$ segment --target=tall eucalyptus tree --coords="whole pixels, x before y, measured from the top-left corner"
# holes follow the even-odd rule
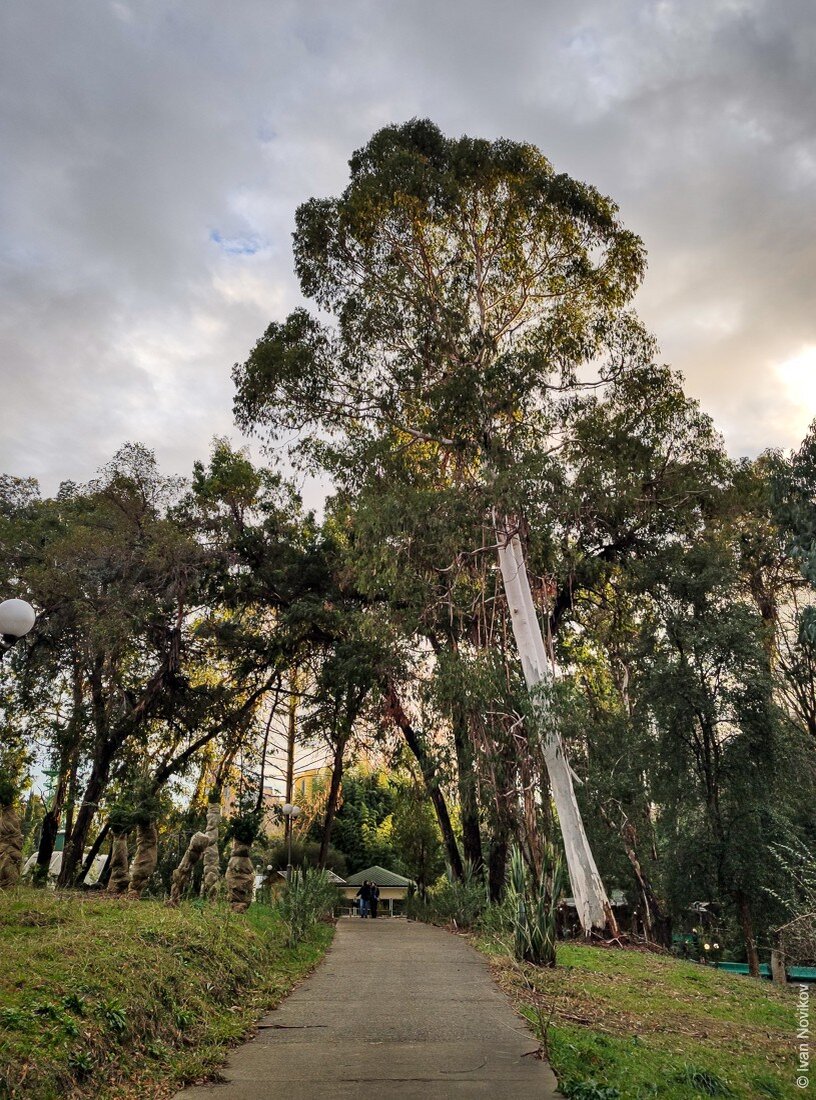
[[[586,386],[608,385],[651,362],[651,342],[626,306],[641,280],[646,260],[640,240],[621,226],[614,203],[589,186],[557,173],[534,146],[502,140],[446,139],[432,122],[415,121],[382,129],[351,159],[351,182],[340,198],[313,199],[298,208],[294,241],[296,268],[303,291],[334,323],[301,309],[268,328],[245,364],[236,366],[236,414],[242,426],[301,433],[300,454],[329,471],[344,485],[359,489],[395,472],[395,456],[411,456],[402,473],[410,478],[412,462],[433,470],[439,481],[480,495],[495,527],[495,540],[518,651],[536,710],[545,729],[544,753],[563,837],[572,888],[584,930],[614,928],[614,918],[587,839],[573,787],[573,775],[546,701],[552,670],[534,605],[520,536],[527,500],[546,493],[552,466]]]

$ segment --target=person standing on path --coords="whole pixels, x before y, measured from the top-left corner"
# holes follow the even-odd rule
[[[370,901],[370,913],[373,920],[377,917],[379,896],[380,892],[378,886],[372,881],[370,885],[371,892]]]
[[[356,895],[359,900],[359,909],[361,918],[367,918],[369,906],[371,899],[371,888],[368,880],[365,880]]]

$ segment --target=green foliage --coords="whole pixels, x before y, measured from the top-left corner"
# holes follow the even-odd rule
[[[320,842],[298,839],[292,841],[291,850],[292,864],[294,868],[317,867],[319,858]],[[287,869],[289,850],[285,841],[281,840],[272,843],[263,855],[265,865],[277,872]],[[326,868],[341,877],[345,877],[348,869],[345,856],[337,849],[330,845],[327,853]]]
[[[332,837],[334,845],[346,857],[349,874],[375,864],[390,867],[394,865],[397,857],[392,843],[390,826],[386,824],[396,808],[397,800],[397,786],[386,772],[361,766],[349,769],[343,780],[342,804],[336,816]]]
[[[287,945],[288,931],[277,914],[258,904],[242,916],[221,905],[196,906],[185,903],[175,910],[150,900],[137,904],[23,889],[0,893],[0,1092],[7,1097],[109,1097],[173,1091],[218,1069],[230,1047],[320,959],[332,936],[328,924],[316,924],[295,949]]]
[[[415,120],[382,129],[352,157],[350,185],[339,199],[315,199],[303,204],[296,214],[295,265],[305,295],[341,319],[335,335],[302,309],[268,328],[245,365],[236,368],[236,412],[242,425],[264,423],[280,431],[307,425],[316,432],[306,448],[336,466],[344,444],[360,457],[368,432],[399,433],[402,427],[457,450],[472,462],[491,438],[508,448],[529,439],[529,426],[552,381],[571,379],[579,358],[601,357],[613,344],[637,339],[634,321],[614,314],[639,285],[645,261],[641,242],[618,223],[616,205],[591,187],[557,174],[534,146],[502,140],[447,139],[430,120]],[[349,428],[345,440],[335,439],[339,421]],[[398,357],[384,352],[386,346],[403,349]],[[439,324],[440,297],[446,321]],[[348,397],[358,394],[353,411]]]
[[[437,923],[451,923],[460,928],[469,929],[474,928],[488,905],[487,890],[483,875],[475,870],[469,862],[465,860],[463,877],[459,879],[454,877],[448,867],[444,879],[432,887],[428,896],[425,919],[429,919]]]
[[[423,891],[444,871],[444,857],[439,826],[426,791],[412,780],[399,785],[391,826],[390,838],[399,868]]]
[[[114,1001],[102,1001],[98,1007],[98,1013],[99,1017],[103,1022],[107,1029],[119,1035],[127,1030],[127,1015],[121,1004]]]
[[[732,1096],[733,1092],[726,1081],[717,1074],[690,1064],[686,1064],[677,1076],[677,1080],[696,1090],[699,1095],[710,1096]]]
[[[480,938],[477,942],[500,972],[502,983],[542,1039],[545,1024],[548,1057],[566,1096],[579,1087],[617,1090],[621,1100],[696,1100],[705,1095],[733,1096],[745,1100],[766,1096],[792,1100],[798,1094],[790,1058],[790,991],[654,953],[637,950],[612,950],[569,943],[560,944],[557,970],[515,963],[502,942]]]
[[[621,1100],[621,1094],[616,1087],[599,1085],[597,1081],[589,1079],[582,1081],[568,1081],[561,1085],[561,1090],[569,1100]]]
[[[226,826],[224,834],[226,840],[236,839],[245,844],[251,845],[260,833],[264,814],[263,806],[256,806],[253,799],[245,798],[233,812]]]
[[[149,781],[142,780],[126,791],[111,806],[108,819],[113,833],[128,833],[140,825],[146,825],[157,820],[162,807],[159,795],[152,788]]]
[[[288,942],[290,946],[295,946],[305,938],[316,923],[330,917],[341,899],[337,889],[331,882],[325,870],[309,867],[293,871],[291,879],[285,885],[279,896],[276,908],[288,931]]]
[[[543,853],[541,873],[536,878],[526,865],[521,850],[516,846],[512,848],[509,872],[509,903],[511,907],[514,955],[517,959],[539,966],[555,967],[556,961],[556,930],[558,906],[564,891],[566,877],[562,861],[549,844]]]
[[[794,836],[791,843],[779,843],[770,845],[770,852],[777,862],[784,876],[784,886],[780,893],[766,886],[767,891],[783,905],[790,917],[816,912],[816,853],[808,848],[806,844]]]
[[[16,800],[18,793],[17,785],[11,777],[4,773],[0,772],[0,807],[9,807],[13,805]]]

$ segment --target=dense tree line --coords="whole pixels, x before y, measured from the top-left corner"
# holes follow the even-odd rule
[[[61,884],[81,879],[83,854],[124,807],[156,818],[160,801],[185,799],[196,823],[239,764],[241,792],[260,809],[265,724],[297,686],[303,739],[325,744],[332,766],[319,813],[307,825],[323,865],[335,845],[354,866],[378,851],[394,854],[424,889],[439,872],[441,850],[453,876],[484,873],[492,900],[502,897],[515,844],[533,875],[542,873],[551,842],[563,848],[579,918],[586,933],[619,934],[610,891],[622,888],[630,903],[629,931],[665,945],[697,903],[707,902],[741,941],[752,968],[796,897],[780,850],[815,848],[816,642],[812,594],[816,576],[816,432],[794,453],[735,463],[678,376],[662,364],[630,304],[646,266],[642,243],[622,225],[613,201],[555,171],[536,149],[506,141],[448,140],[429,122],[383,129],[352,158],[350,185],[340,198],[311,200],[298,210],[294,257],[304,296],[315,305],[272,323],[235,374],[237,421],[244,429],[296,440],[292,460],[332,481],[323,519],[304,513],[292,485],[221,441],[187,484],[161,476],[149,451],[128,445],[90,486],[63,485],[54,499],[41,499],[34,484],[6,477],[0,484],[1,589],[31,598],[39,614],[35,632],[3,661],[3,791],[18,799],[33,758],[51,765],[56,784],[39,831],[39,866],[46,869],[58,826],[68,834]],[[400,763],[388,813],[370,812],[380,797],[351,767],[364,750]]]

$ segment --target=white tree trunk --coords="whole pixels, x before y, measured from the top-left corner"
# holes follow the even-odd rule
[[[201,887],[201,895],[208,900],[214,900],[217,896],[220,876],[219,855],[219,831],[221,819],[221,807],[220,802],[210,802],[208,806],[205,831],[210,840],[210,844],[203,853],[203,873]]]
[[[570,883],[580,922],[585,933],[608,930],[617,932],[615,919],[592,854],[573,787],[573,776],[560,735],[550,713],[546,689],[552,680],[544,641],[537,617],[519,535],[510,521],[501,519],[496,522],[499,561],[515,639],[527,685],[544,730],[544,756],[555,806],[563,838]]]
[[[205,832],[197,832],[191,838],[187,848],[178,866],[172,873],[172,882],[169,905],[178,906],[189,883],[193,870],[203,854],[212,843],[210,837]]]
[[[153,820],[136,826],[136,847],[134,857],[130,869],[130,882],[128,895],[137,898],[141,897],[156,869],[158,858],[158,834],[157,825]]]
[[[128,888],[130,883],[129,862],[127,833],[114,833],[113,837],[111,853],[110,872],[107,889],[109,893],[119,894],[124,893]]]
[[[229,901],[232,909],[237,912],[244,912],[250,905],[253,899],[254,891],[254,868],[250,857],[251,845],[237,839],[233,837],[231,856],[226,869],[225,879]]]
[[[0,807],[0,889],[7,889],[16,886],[20,878],[22,862],[23,838],[20,817],[17,810],[10,806]]]

